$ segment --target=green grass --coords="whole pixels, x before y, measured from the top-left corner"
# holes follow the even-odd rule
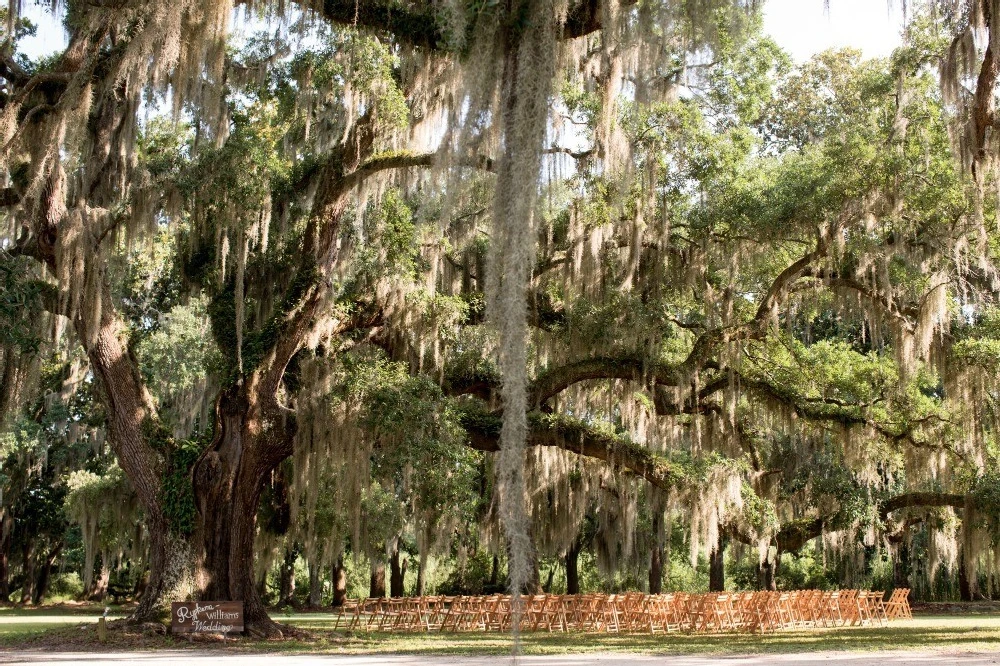
[[[76,604],[72,605],[44,606],[38,608],[30,607],[0,607],[0,644],[10,645],[57,630],[86,623],[95,623],[103,613],[105,607],[92,604]],[[124,615],[118,607],[112,607],[108,618],[116,618]]]
[[[206,637],[189,644],[187,639],[133,630],[112,630],[108,645],[97,644],[95,628],[80,623],[93,623],[104,609],[95,607],[71,612],[62,607],[53,609],[0,609],[0,647],[125,650],[193,647],[252,652],[313,653],[397,653],[456,655],[508,653],[512,647],[509,635],[469,633],[401,634],[332,631],[333,616],[325,613],[275,613],[276,620],[304,631],[305,635],[277,641],[264,641],[245,638],[224,643]],[[537,633],[521,637],[525,654],[561,654],[589,652],[694,655],[734,655],[828,651],[855,651],[874,652],[888,650],[961,651],[1000,651],[1000,614],[923,616],[882,627],[789,630],[766,635],[708,634],[633,635]]]

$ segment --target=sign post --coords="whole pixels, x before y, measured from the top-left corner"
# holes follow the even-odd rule
[[[244,629],[244,610],[242,601],[230,602],[209,602],[173,602],[171,606],[171,633],[175,634],[212,633],[220,633],[226,636],[231,633],[242,633]]]

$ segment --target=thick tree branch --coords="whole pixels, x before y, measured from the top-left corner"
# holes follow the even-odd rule
[[[842,528],[848,521],[842,510],[829,515],[793,520],[782,526],[775,536],[773,542],[781,552],[797,552],[810,541],[822,535],[824,530]],[[931,492],[911,492],[892,497],[881,504],[879,513],[883,522],[887,521],[890,513],[906,508],[930,508],[948,506],[956,508],[965,508],[966,495]],[[752,544],[748,538],[737,531],[732,533],[744,543]]]
[[[366,29],[381,35],[391,35],[395,41],[430,50],[448,50],[450,46],[435,15],[435,5],[428,2],[403,3],[398,0],[323,0],[321,13],[330,23]],[[603,13],[600,0],[576,0],[571,2],[562,31],[563,39],[570,39],[588,35],[601,29]],[[634,5],[637,0],[623,0],[622,5]]]
[[[584,381],[598,379],[620,379],[662,385],[677,386],[679,378],[674,370],[668,366],[651,366],[642,358],[596,357],[577,361],[562,366],[548,369],[539,374],[530,387],[528,405],[538,408],[549,399],[574,384]]]
[[[535,412],[529,415],[529,428],[528,445],[554,447],[606,462],[614,467],[623,469],[642,477],[658,488],[668,490],[677,486],[686,476],[682,466],[659,456],[621,437],[597,431],[578,421],[564,417],[540,414]],[[469,445],[474,449],[490,452],[500,451],[499,443],[501,420],[500,416],[478,412],[466,412],[463,416],[462,423],[469,435]]]
[[[988,20],[988,36],[985,42],[985,52],[977,80],[972,112],[972,119],[976,142],[976,163],[984,160],[987,156],[987,146],[988,130],[995,129],[996,117],[996,89],[998,78],[1000,74],[1000,62],[997,58],[992,47],[992,33],[995,28],[992,20]]]
[[[966,496],[962,494],[955,494],[931,492],[912,492],[896,496],[882,504],[879,511],[879,515],[883,522],[888,519],[890,513],[907,508],[922,507],[943,507],[948,506],[960,509],[965,508]]]

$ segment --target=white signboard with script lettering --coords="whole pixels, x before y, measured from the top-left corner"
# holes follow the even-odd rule
[[[244,628],[243,609],[243,602],[176,602],[172,603],[171,628],[171,633],[220,633],[225,634],[242,632]]]

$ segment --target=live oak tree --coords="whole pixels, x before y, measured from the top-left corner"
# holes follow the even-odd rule
[[[992,10],[979,2],[945,3],[915,18],[908,45],[887,62],[862,63],[854,53],[826,54],[796,71],[759,31],[756,2],[343,2],[234,8],[230,3],[67,3],[68,45],[49,61],[31,62],[17,54],[17,17],[9,14],[2,66],[4,202],[11,225],[3,251],[18,263],[17,288],[71,326],[101,396],[109,444],[144,513],[151,574],[135,618],[145,620],[189,573],[201,598],[244,600],[250,630],[276,633],[260,599],[253,563],[269,531],[257,521],[262,494],[284,506],[311,564],[338,562],[345,539],[374,557],[415,525],[422,558],[476,523],[509,562],[511,590],[531,587],[538,554],[562,555],[576,546],[585,519],[597,520],[594,542],[603,569],[654,560],[665,538],[662,520],[636,535],[637,514],[687,516],[691,555],[717,550],[727,536],[758,548],[763,572],[818,535],[844,550],[882,529],[893,544],[945,506],[962,512],[962,557],[967,569],[991,560],[995,371],[993,147],[994,41],[975,51],[974,32],[992,33]],[[0,417],[16,402],[33,361],[16,327],[4,344]],[[121,286],[142,253],[154,255],[165,291],[153,300]],[[233,12],[246,26],[268,28],[230,45]],[[156,337],[154,319],[180,346]],[[83,508],[85,479],[73,486]],[[171,120],[144,120],[172,109]]]

